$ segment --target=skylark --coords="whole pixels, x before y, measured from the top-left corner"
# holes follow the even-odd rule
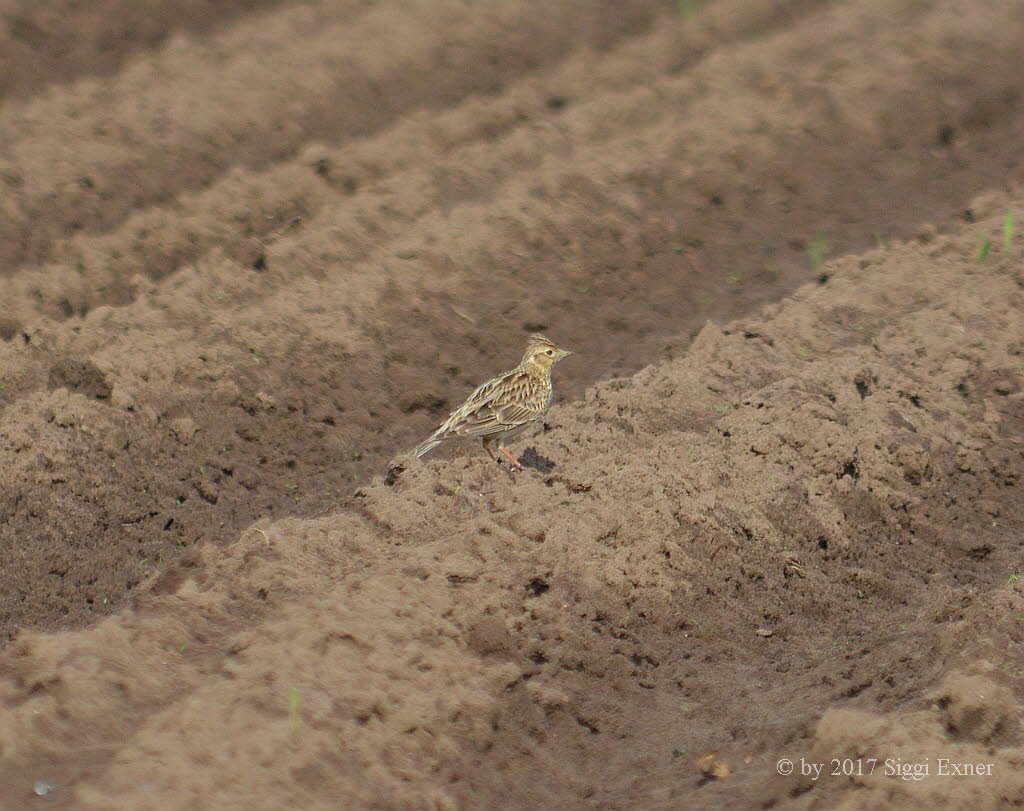
[[[552,402],[551,371],[556,362],[574,353],[559,348],[543,335],[533,334],[529,339],[522,361],[516,368],[498,376],[478,387],[461,406],[457,409],[424,441],[410,453],[417,457],[421,457],[447,439],[470,437],[481,439],[485,451],[493,459],[492,445],[500,450],[518,470],[522,470],[520,463],[505,447],[505,443],[542,418]]]

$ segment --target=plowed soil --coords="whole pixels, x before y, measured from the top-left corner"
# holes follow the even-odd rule
[[[1024,6],[961,0],[756,0],[466,3],[453,0],[0,2],[0,808],[1000,808],[1024,804],[1024,318]],[[542,426],[513,445],[528,467],[515,475],[468,443],[383,471],[486,377],[517,362],[526,334],[539,330],[578,354],[556,367],[557,402]]]

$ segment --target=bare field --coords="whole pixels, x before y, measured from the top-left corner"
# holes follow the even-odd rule
[[[1022,294],[1024,9],[959,2],[713,0],[684,15],[672,2],[323,2],[31,4],[9,0],[0,13],[0,498],[0,807],[135,808],[668,808],[1005,807],[1024,803],[1021,646],[1024,641],[1024,427]],[[521,440],[549,463],[512,477],[470,445],[436,453],[387,483],[379,476],[395,451],[412,446],[481,380],[516,361],[525,333],[541,330],[579,354],[556,369],[557,402],[540,433]],[[783,758],[988,762],[985,777],[779,776]],[[713,780],[697,764],[710,751],[723,766]],[[54,784],[45,801],[32,793],[38,779]]]

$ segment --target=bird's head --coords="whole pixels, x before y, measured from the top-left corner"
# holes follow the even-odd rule
[[[548,373],[556,362],[575,353],[571,351],[559,348],[543,335],[535,334],[530,336],[521,366],[534,368]]]

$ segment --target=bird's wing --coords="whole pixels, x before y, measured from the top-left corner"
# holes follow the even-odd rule
[[[542,415],[546,406],[546,398],[541,397],[541,385],[533,376],[521,371],[513,371],[491,381],[477,389],[462,408],[454,415],[449,431],[460,436],[483,437],[503,432],[536,419]]]

